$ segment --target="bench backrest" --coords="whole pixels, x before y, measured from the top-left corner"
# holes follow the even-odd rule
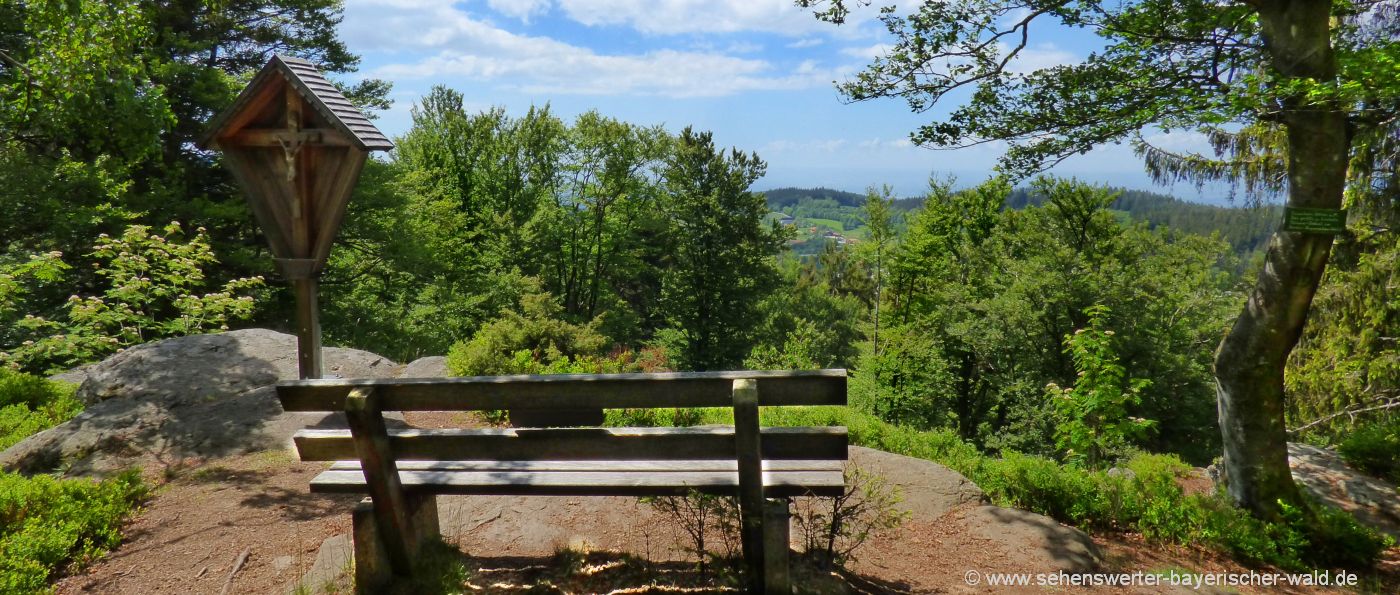
[[[450,430],[379,430],[365,433],[381,435],[397,461],[481,459],[530,461],[607,460],[733,460],[748,435],[758,433],[757,406],[846,404],[846,370],[819,370],[475,377],[411,379],[300,380],[280,383],[277,389],[285,411],[351,413],[351,426],[386,411],[460,411],[505,409],[735,407],[736,428],[529,428]],[[846,458],[847,437],[844,428],[765,428],[758,449],[762,460],[831,460]],[[329,461],[359,458],[355,438],[339,430],[310,430],[299,432],[295,440],[303,461]]]
[[[732,407],[733,380],[754,379],[757,383],[760,406],[803,405],[846,405],[846,371],[842,369],[825,370],[535,375],[472,377],[380,379],[323,379],[284,381],[276,386],[284,410],[305,412],[342,411],[351,388],[374,387],[384,411],[459,411],[517,409],[584,409]]]

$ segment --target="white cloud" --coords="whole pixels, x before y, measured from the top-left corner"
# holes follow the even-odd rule
[[[725,50],[728,53],[735,53],[740,54],[761,52],[764,48],[761,44],[743,41],[737,41],[728,45]]]
[[[487,0],[487,4],[494,10],[500,14],[520,20],[527,23],[530,17],[546,13],[550,8],[551,0]]]
[[[793,49],[800,49],[813,47],[821,45],[825,42],[821,39],[816,37],[806,37],[785,45],[785,47]]]
[[[792,0],[558,0],[559,6],[569,18],[587,26],[624,25],[646,34],[715,33],[721,32],[760,31],[794,35],[819,31],[839,34],[843,30],[851,30],[874,14],[871,10],[854,11],[846,25],[838,27],[817,20],[810,11],[798,8]]]
[[[857,144],[857,148],[868,150],[902,150],[914,148],[916,146],[906,137],[900,137],[891,139],[879,138],[873,138],[862,141]]]
[[[799,89],[823,86],[843,74],[804,63],[793,71],[785,71],[765,60],[732,56],[711,50],[686,50],[666,49],[637,54],[603,54],[547,37],[513,33],[477,19],[459,9],[450,0],[362,0],[347,7],[342,31],[353,47],[433,53],[430,57],[377,67],[367,75],[391,79],[427,79],[455,76],[493,82],[502,87],[532,92],[591,94],[645,94],[675,97],[722,96],[746,91]]]
[[[841,49],[841,54],[863,59],[868,61],[888,55],[893,46],[885,43],[878,43],[869,46],[849,47]]]

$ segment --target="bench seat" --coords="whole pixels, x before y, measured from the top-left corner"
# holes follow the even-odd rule
[[[591,495],[646,496],[682,495],[691,491],[721,495],[736,496],[739,486],[737,461],[719,460],[541,461],[479,461],[403,461],[398,463],[398,475],[404,491],[440,495],[532,495],[577,496]],[[839,496],[844,486],[841,460],[764,460],[762,474],[765,497]],[[311,481],[311,491],[317,493],[365,493],[368,489],[359,461],[339,461]]]

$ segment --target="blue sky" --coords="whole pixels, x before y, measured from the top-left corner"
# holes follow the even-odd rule
[[[907,133],[948,111],[942,106],[922,115],[913,113],[896,98],[844,105],[832,84],[855,73],[890,40],[871,10],[859,11],[841,28],[821,22],[784,0],[347,0],[340,34],[351,51],[362,56],[360,75],[393,81],[395,106],[376,122],[391,137],[408,130],[412,105],[434,85],[442,84],[462,92],[469,107],[482,110],[497,105],[518,116],[532,105],[550,104],[555,113],[567,119],[590,109],[637,124],[662,124],[674,132],[689,124],[715,133],[716,143],[758,153],[768,164],[767,174],[754,188],[822,186],[853,191],[889,183],[901,197],[922,193],[931,174],[957,176],[960,186],[978,182],[988,174],[1002,148],[994,144],[947,152],[911,146]],[[1128,146],[1105,146],[1062,163],[1053,173],[1096,182],[1168,192],[1189,200],[1220,202],[1221,191],[1200,193],[1190,184],[1154,188]],[[1040,28],[1014,67],[1026,70],[1079,60],[1098,45],[1094,37],[1081,31]],[[1150,141],[1176,150],[1201,148],[1201,140],[1190,133],[1149,131]]]

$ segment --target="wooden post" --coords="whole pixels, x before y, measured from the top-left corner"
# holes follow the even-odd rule
[[[790,498],[775,498],[766,500],[764,511],[764,539],[765,553],[764,592],[770,595],[776,594],[789,595],[792,589],[789,562],[790,532]]]
[[[732,388],[739,487],[739,499],[741,518],[741,539],[745,564],[745,582],[749,593],[763,593],[765,570],[763,527],[764,504],[762,474],[762,463],[758,411],[758,395],[757,382],[752,379],[735,379]]]
[[[296,303],[296,332],[298,340],[298,357],[299,377],[303,379],[314,379],[321,378],[323,373],[321,335],[319,320],[317,268],[315,259],[276,258],[275,260],[286,279],[291,282]]]
[[[322,360],[321,330],[319,325],[318,282],[314,277],[292,280],[296,300],[299,377],[303,379],[320,379],[323,373]]]
[[[403,490],[376,393],[372,387],[356,387],[350,391],[345,404],[345,410],[373,506],[374,521],[390,566],[395,574],[406,575],[410,572],[412,558],[419,536],[412,526],[408,501]]]

